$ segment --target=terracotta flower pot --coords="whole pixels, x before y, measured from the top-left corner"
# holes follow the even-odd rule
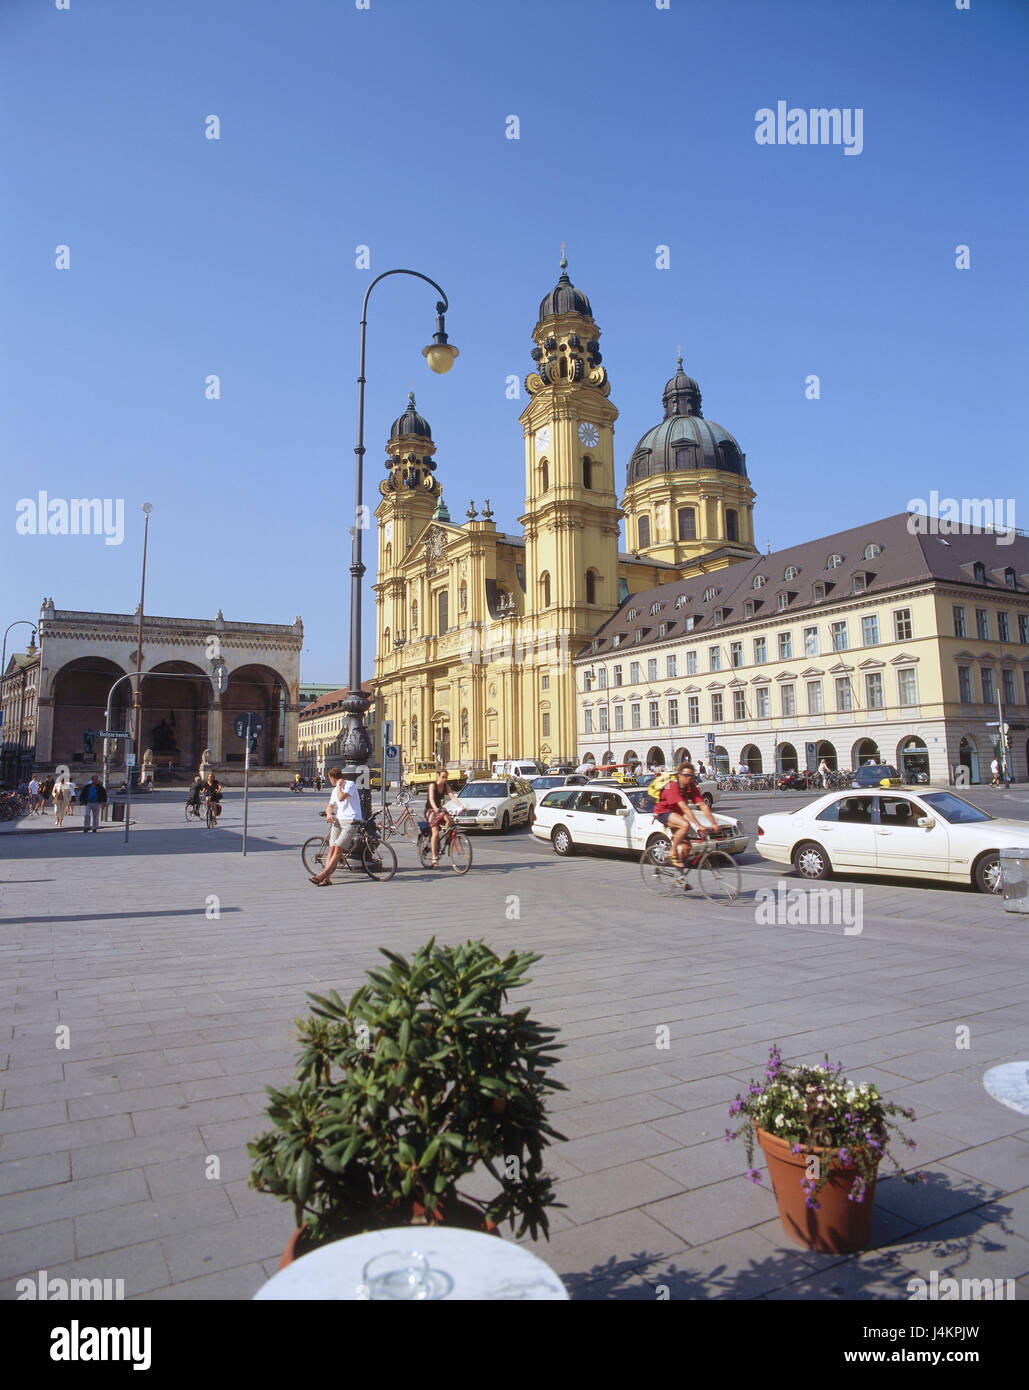
[[[377,1227],[404,1226],[422,1226],[432,1224],[420,1202],[412,1202],[406,1213],[387,1208],[376,1212],[372,1218],[355,1219],[352,1231],[339,1233],[339,1239]],[[439,1223],[499,1236],[499,1230],[493,1222],[486,1221],[482,1210],[458,1198],[449,1215],[441,1213]],[[278,1267],[282,1269],[317,1247],[311,1245],[306,1233],[308,1229],[306,1225],[293,1232],[285,1248]]]
[[[843,1254],[859,1251],[867,1246],[875,1189],[875,1177],[869,1180],[861,1202],[849,1198],[859,1174],[857,1169],[841,1166],[838,1159],[839,1149],[813,1148],[793,1154],[789,1142],[758,1128],[757,1137],[766,1158],[784,1232],[795,1243],[820,1253]],[[815,1196],[819,1210],[806,1206],[807,1194],[801,1184],[811,1154],[816,1155],[822,1164],[830,1164],[830,1178]]]

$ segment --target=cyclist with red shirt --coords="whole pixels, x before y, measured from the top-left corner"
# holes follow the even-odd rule
[[[692,826],[702,835],[718,830],[717,822],[696,783],[694,770],[691,764],[683,763],[677,770],[675,775],[663,789],[655,813],[656,819],[666,828],[674,831],[668,861],[675,867],[682,867],[681,847]]]

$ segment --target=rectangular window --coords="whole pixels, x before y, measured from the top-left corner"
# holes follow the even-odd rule
[[[680,541],[696,539],[696,514],[694,508],[680,508],[677,515],[678,523],[678,537]]]
[[[590,692],[592,689],[593,675],[588,671],[583,671],[583,692]]]
[[[641,727],[641,707],[639,703],[631,705],[631,728],[638,731]]]
[[[906,668],[898,671],[898,701],[901,707],[910,707],[918,704],[917,683],[916,671],[912,668]]]
[[[996,698],[993,671],[989,668],[983,668],[981,672],[982,698],[984,703],[990,705],[994,703]]]
[[[675,678],[677,675],[677,658],[674,654],[666,657],[666,678]]]
[[[723,698],[720,693],[712,694],[711,701],[712,722],[716,724],[722,723],[723,719]]]
[[[878,616],[874,615],[862,617],[862,643],[864,647],[876,646],[879,642]]]
[[[766,719],[770,717],[770,689],[767,687],[758,687],[755,692],[756,714],[759,719]]]
[[[543,713],[542,718],[542,735],[545,739],[550,737],[550,713]],[[604,717],[606,712],[603,708],[600,712],[601,717],[600,722],[601,729],[603,730],[606,722]]]
[[[998,611],[997,615],[998,635],[999,640],[1004,641],[1010,641],[1010,625],[1009,614],[1005,611]]]
[[[607,672],[606,668],[602,667],[598,669],[598,689],[607,689]],[[549,676],[543,677],[543,689],[549,689]]]
[[[1020,643],[1025,644],[1029,644],[1029,614],[1019,614],[1018,618],[1019,638]]]
[[[709,647],[709,671],[716,672],[721,669],[721,648],[717,646]]]
[[[823,712],[822,689],[821,681],[811,681],[807,683],[807,701],[809,714],[820,714]]]
[[[1002,671],[1002,686],[1004,702],[1009,705],[1015,704],[1017,699],[1015,691],[1015,674],[1013,670],[1006,669]]]
[[[608,732],[608,710],[606,706],[603,706],[598,709],[599,721],[599,732]],[[549,736],[549,715],[544,713],[544,734]]]
[[[615,731],[624,731],[624,707],[620,704],[615,706],[614,714],[615,716],[614,723]]]
[[[1029,670],[1023,672],[1024,694],[1024,704],[1029,707]]]
[[[835,680],[836,706],[838,712],[849,712],[853,710],[852,690],[849,678],[841,677]]]
[[[835,651],[843,651],[848,649],[848,640],[847,623],[844,619],[843,621],[831,623],[832,643],[832,649]]]
[[[962,704],[973,704],[974,700],[971,668],[961,665],[958,669],[959,687],[959,698]]]
[[[649,701],[649,728],[655,728],[659,726],[659,701]]]
[[[594,733],[593,724],[593,711],[587,708],[584,712],[584,729],[585,733],[590,734]]]
[[[796,711],[795,686],[791,683],[782,685],[781,694],[782,713],[783,717],[790,718],[795,717]]]
[[[696,650],[686,652],[686,675],[698,675],[698,654]]]
[[[792,649],[792,634],[788,632],[778,634],[778,654],[780,660],[787,660],[792,659],[793,654]]]
[[[641,667],[639,662],[632,662],[630,665],[630,683],[635,684],[639,683],[641,679]]]
[[[672,727],[677,727],[679,722],[678,700],[673,698],[668,700],[668,724]]]
[[[788,607],[789,601],[789,594],[786,592],[780,592],[777,596],[777,611],[783,611]]]
[[[869,710],[880,710],[884,708],[884,698],[882,673],[870,673],[865,675],[866,699],[866,705]]]
[[[656,681],[658,677],[658,663],[656,658],[648,659],[647,668],[647,677],[650,682]]]
[[[735,641],[731,643],[731,663],[734,668],[743,666],[743,645],[742,641]]]
[[[962,638],[967,637],[966,608],[962,605],[953,605],[952,609],[954,629],[954,635]]]
[[[733,716],[734,720],[740,721],[746,719],[746,694],[744,690],[733,690]]]
[[[623,670],[622,665],[618,664],[613,666],[613,684],[616,688],[622,686],[623,682]]]
[[[978,607],[975,611],[976,619],[977,638],[984,640],[990,640],[990,632],[989,611]]]
[[[549,675],[543,675],[541,679],[541,690],[549,690],[550,684],[550,679]],[[599,684],[602,688],[606,683],[606,671],[602,668],[599,673]]]
[[[913,628],[910,608],[902,608],[893,611],[894,641],[906,641],[913,639]]]
[[[761,664],[767,661],[767,643],[765,637],[755,638],[753,643],[754,659],[754,664]]]
[[[819,641],[818,626],[808,627],[803,629],[804,651],[806,656],[815,656],[819,655]]]
[[[699,696],[689,696],[687,699],[687,723],[692,726],[699,725],[700,720],[699,707]],[[1027,679],[1029,679],[1029,673],[1027,673]]]

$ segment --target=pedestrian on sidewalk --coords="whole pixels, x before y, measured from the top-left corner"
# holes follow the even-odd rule
[[[41,785],[37,777],[34,774],[28,785],[29,807],[30,815],[40,814],[42,810],[41,789]]]
[[[63,779],[56,782],[52,794],[54,805],[56,824],[58,828],[63,828],[63,822],[69,808],[71,794],[68,782]]]
[[[67,795],[66,812],[69,816],[73,816],[74,812],[74,805],[77,798],[77,787],[73,777],[69,774],[66,785],[68,790]]]
[[[42,810],[42,814],[46,814],[49,808],[52,796],[55,780],[52,774],[48,774],[41,786]]]
[[[91,780],[83,790],[80,796],[80,801],[84,808],[84,818],[83,833],[97,832],[99,825],[100,808],[107,803],[107,791],[100,778],[99,774],[93,774]]]

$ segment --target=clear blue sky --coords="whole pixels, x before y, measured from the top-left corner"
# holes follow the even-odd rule
[[[449,377],[431,377],[419,352],[433,331],[433,291],[401,276],[375,289],[370,310],[366,501],[376,504],[389,423],[404,408],[410,377],[435,437],[444,496],[456,521],[488,491],[501,528],[513,530],[525,496],[519,401],[505,399],[505,378],[529,372],[530,333],[566,240],[572,278],[592,299],[617,408],[616,458],[620,480],[635,441],[661,417],[660,395],[680,341],[709,415],[733,433],[747,454],[760,542],[775,548],[901,510],[914,495],[1015,496],[1027,526],[1027,13],[1023,0],[974,0],[967,12],[944,0],[677,0],[664,12],[648,0],[375,0],[362,12],[349,0],[175,0],[174,4],[73,0],[66,12],[43,0],[5,0],[0,10],[3,169],[0,280],[3,621],[35,616],[44,593],[66,608],[133,611],[138,597],[143,500],[152,501],[147,611],[305,624],[304,680],[345,682],[360,299],[371,276],[400,264],[438,279],[452,302],[447,326],[462,355]],[[95,538],[16,535],[16,502],[45,488],[51,497],[124,497],[128,535],[119,547]],[[781,100],[798,107],[862,108],[864,148],[757,145],[754,113]],[[371,571],[366,579],[365,671],[373,657]],[[804,398],[807,374],[820,375],[821,400]],[[971,269],[954,269],[956,245],[970,246]],[[209,373],[221,377],[221,400],[204,399]],[[203,138],[209,114],[221,118],[221,140]],[[370,246],[371,271],[354,269],[359,244]],[[655,269],[656,246],[670,246],[671,269]],[[70,270],[54,269],[57,246],[70,247]],[[520,140],[505,139],[507,116],[520,117]]]

